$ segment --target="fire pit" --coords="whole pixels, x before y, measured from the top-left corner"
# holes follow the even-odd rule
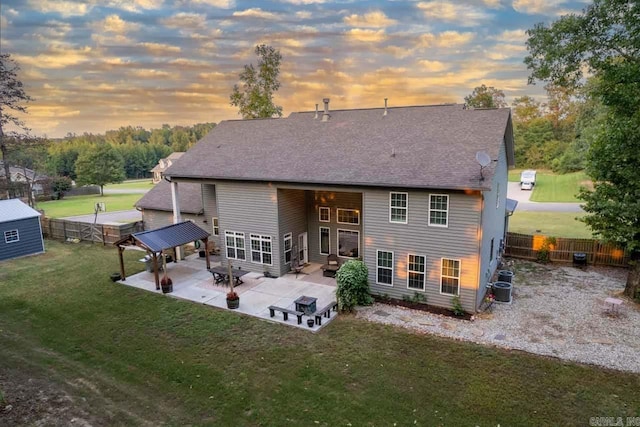
[[[302,312],[309,316],[316,312],[316,306],[317,298],[305,296],[302,296],[295,300],[295,310]]]

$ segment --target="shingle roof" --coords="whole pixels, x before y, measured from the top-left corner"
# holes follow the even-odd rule
[[[145,209],[167,211],[172,212],[172,203],[170,183],[162,180],[157,184],[135,203],[135,207]],[[180,208],[181,212],[186,213],[199,214],[203,212],[203,207],[201,189],[201,184],[185,183],[178,183],[178,189]]]
[[[0,200],[0,222],[5,222],[36,217],[40,216],[40,213],[18,199],[10,199],[6,200]]]
[[[485,181],[480,181],[480,168],[475,159],[477,151],[484,150],[495,160],[506,136],[511,145],[510,109],[487,109],[465,110],[462,105],[428,106],[388,108],[388,115],[383,116],[384,109],[339,110],[330,112],[330,120],[326,122],[314,118],[315,112],[294,113],[284,119],[241,120],[223,121],[169,168],[164,175],[173,177],[293,182],[300,183],[458,189],[485,189],[490,186],[495,168],[495,161],[483,171]]]
[[[140,242],[150,250],[155,252],[179,246],[188,243],[203,239],[209,236],[210,234],[189,220],[180,223],[171,225],[156,229],[132,234],[131,236]]]

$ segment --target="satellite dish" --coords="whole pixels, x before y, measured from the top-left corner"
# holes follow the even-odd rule
[[[476,154],[476,160],[480,165],[483,168],[487,166],[491,163],[491,158],[486,152],[482,151],[478,151]]]

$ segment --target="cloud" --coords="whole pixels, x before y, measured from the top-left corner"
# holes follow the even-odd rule
[[[474,6],[436,0],[436,1],[418,3],[417,6],[423,13],[426,18],[450,23],[454,23],[461,26],[468,27],[476,26],[487,23],[493,16],[479,8]]]
[[[193,13],[180,12],[170,17],[166,18],[160,20],[160,23],[166,27],[174,29],[181,29],[204,28],[206,25],[206,15]]]
[[[449,48],[462,46],[472,41],[476,37],[475,33],[471,32],[446,31],[436,34],[428,33],[422,34],[417,38],[416,47],[421,48],[438,47]]]
[[[156,54],[161,54],[175,52],[180,52],[181,50],[180,46],[175,46],[161,43],[147,42],[142,42],[137,45],[144,47],[149,53]]]
[[[159,9],[163,6],[164,0],[109,0],[106,4],[110,7],[115,8],[126,11],[138,13],[142,12],[144,10],[152,10]]]
[[[305,5],[318,4],[322,4],[327,2],[327,0],[281,0],[282,2],[297,5]]]
[[[232,16],[237,17],[255,18],[264,19],[278,19],[278,15],[274,13],[262,10],[261,8],[250,8],[245,10],[233,12]]]
[[[343,19],[344,23],[350,26],[355,27],[383,28],[397,23],[397,21],[393,19],[388,18],[382,11],[374,11],[361,15],[353,14],[348,16]]]
[[[561,7],[563,4],[567,3],[567,0],[514,0],[512,7],[518,12],[528,14],[551,15],[558,15],[573,12],[576,10],[567,10]],[[581,0],[582,3],[587,3],[583,0]]]
[[[297,11],[295,14],[296,18],[301,19],[308,19],[312,17],[312,13],[308,11]]]
[[[518,29],[514,30],[506,30],[497,35],[490,37],[491,39],[506,43],[519,42],[525,42],[528,37],[526,33],[526,30],[522,29]]]
[[[52,1],[50,0],[27,0],[27,2],[31,8],[40,12],[41,13],[57,13],[64,17],[77,16],[83,16],[87,14],[91,7],[85,3],[63,0]]]
[[[153,69],[135,69],[128,72],[131,76],[143,78],[147,79],[148,78],[166,78],[172,76],[169,72]]]
[[[102,28],[105,32],[109,32],[119,34],[124,34],[130,31],[135,30],[139,28],[138,24],[126,21],[121,18],[115,14],[113,14],[108,16],[101,22]]]
[[[483,0],[484,5],[491,8],[497,9],[502,7],[501,2],[501,0]]]
[[[77,49],[61,44],[56,44],[48,47],[46,52],[34,56],[18,55],[14,55],[15,59],[22,65],[28,65],[42,69],[60,69],[86,62],[91,59],[92,49],[87,46]]]
[[[419,60],[418,63],[423,69],[429,72],[439,72],[447,70],[447,69],[451,67],[449,65],[439,61],[421,60]]]
[[[188,3],[193,4],[201,4],[218,8],[225,9],[230,9],[235,7],[235,0],[188,0]]]
[[[384,30],[380,30],[362,29],[356,28],[346,31],[346,34],[349,39],[354,40],[360,42],[379,42],[385,40],[387,37]]]

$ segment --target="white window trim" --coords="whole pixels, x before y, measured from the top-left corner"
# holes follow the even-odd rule
[[[250,240],[249,244],[250,252],[250,262],[256,264],[272,266],[273,264],[273,242],[271,236],[266,235],[254,234],[250,234]],[[262,246],[262,241],[267,241],[270,243],[271,251],[267,252],[263,251]],[[253,240],[257,240],[260,244],[260,251],[254,251],[252,244]],[[253,252],[260,252],[260,262],[253,260]],[[271,258],[271,263],[266,263],[262,260],[264,260],[264,254],[269,254]]]
[[[407,274],[406,286],[408,290],[419,292],[426,292],[427,272],[427,259],[426,255],[412,253],[408,253],[406,258]],[[417,271],[409,270],[410,263],[409,258],[411,255],[415,257],[415,256],[424,257],[424,263],[425,271],[421,273]],[[413,288],[409,287],[410,273],[411,272],[422,274],[424,278],[423,283],[423,289]]]
[[[319,222],[325,223],[329,223],[331,220],[331,211],[330,207],[321,206],[320,208],[319,206],[319,214],[318,218]],[[328,218],[327,220],[323,220],[322,218],[322,214],[323,210],[329,211],[328,212]]]
[[[336,240],[338,247],[337,254],[340,258],[355,259],[356,259],[361,256],[362,256],[361,250],[360,237],[360,231],[358,230],[346,229],[342,229],[338,228],[337,231],[337,240]],[[344,256],[339,254],[339,237],[340,231],[349,232],[358,234],[358,257],[353,257]]]
[[[8,230],[4,232],[5,243],[8,244],[15,243],[20,241],[18,229],[14,229],[12,230]],[[15,231],[15,239],[13,239],[9,240],[9,235],[14,233]]]
[[[450,219],[449,215],[450,209],[449,210],[450,202],[450,198],[449,194],[444,194],[430,193],[428,201],[428,225],[432,227],[448,228],[449,224],[449,219]],[[431,224],[431,211],[432,213],[431,204],[431,200],[432,196],[445,196],[447,201],[446,212],[446,217],[447,219],[446,224]],[[437,212],[442,212],[442,210],[433,210]]]
[[[336,221],[338,224],[351,225],[360,225],[360,212],[358,209],[344,208],[337,208],[336,211]],[[339,212],[342,211],[351,211],[356,213],[356,218],[357,216],[358,222],[356,223],[344,222],[340,222],[339,219]]]
[[[393,285],[395,274],[395,255],[394,251],[384,250],[376,250],[376,284],[383,285],[381,286],[393,287]],[[392,257],[391,272],[391,284],[380,282],[378,278],[378,270],[379,268],[383,268],[388,269],[388,267],[381,267],[378,263],[379,258],[379,254],[380,252],[384,252],[391,253]]]
[[[391,223],[402,224],[407,224],[408,222],[409,197],[409,196],[408,192],[390,192],[389,195],[389,222]],[[392,197],[393,194],[402,194],[406,195],[406,202],[407,206],[405,208],[401,207],[395,207],[391,205]],[[392,220],[392,210],[393,208],[398,209],[404,209],[406,213],[405,216],[405,221],[396,221]]]
[[[331,254],[331,246],[330,231],[330,227],[321,226],[320,228],[319,226],[319,254],[322,255],[327,255]],[[327,253],[322,252],[322,231],[323,229],[328,231],[327,236],[328,234],[329,242],[329,252]]]
[[[291,264],[291,263],[293,259],[293,246],[292,233],[290,232],[286,233],[283,237],[283,253],[284,257],[283,260],[285,260],[285,265],[287,264]],[[286,244],[285,243],[288,239],[290,241],[290,245],[289,246],[290,248],[287,252],[286,248]],[[290,261],[286,262],[286,253],[290,251]]]
[[[246,261],[246,244],[245,233],[243,232],[225,231],[225,254],[228,259],[234,259],[244,261]],[[234,247],[235,257],[229,257],[228,252],[227,237],[231,235],[234,239]],[[243,239],[244,245],[242,248],[235,246],[237,237],[241,237]],[[245,258],[237,258],[237,249],[243,249],[245,254]]]
[[[219,226],[219,218],[217,217],[212,217],[212,226],[213,234],[214,236],[218,236],[220,235]]]
[[[450,297],[456,296],[460,296],[461,277],[462,273],[462,264],[460,259],[448,258],[440,258],[440,275],[439,292],[441,295],[452,296]],[[442,287],[443,271],[443,266],[442,264],[444,259],[452,261],[457,261],[459,266],[459,270],[458,283],[457,294],[453,294],[442,292]],[[448,278],[456,278],[453,276],[445,276]]]

